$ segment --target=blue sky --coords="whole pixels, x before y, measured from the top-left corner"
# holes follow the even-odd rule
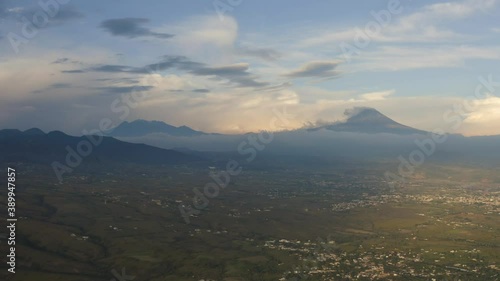
[[[370,106],[405,124],[427,130],[440,129],[468,135],[500,134],[500,71],[498,67],[500,58],[500,0],[435,1],[270,1],[229,0],[203,1],[93,1],[41,0],[52,8],[47,10],[37,1],[6,1],[0,2],[0,128],[24,128],[39,127],[45,130],[61,130],[75,134],[98,127],[100,120],[107,117],[115,123],[136,119],[160,120],[175,125],[186,125],[204,131],[234,133],[268,129],[274,109],[285,107],[293,117],[287,127],[291,129],[318,122],[329,122],[342,119],[345,109],[358,106]],[[128,114],[119,114],[112,109],[114,103],[138,89],[145,93],[145,97],[128,109]],[[473,94],[479,84],[479,76],[492,81],[479,98]],[[463,121],[453,127],[447,120],[458,113]],[[456,109],[466,100],[471,106],[464,112]],[[145,70],[149,65],[158,69],[153,73]],[[35,28],[30,33],[25,30],[28,25]]]

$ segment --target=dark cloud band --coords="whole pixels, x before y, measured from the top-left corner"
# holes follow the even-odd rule
[[[86,69],[76,70],[67,70],[62,72],[67,73],[94,72],[122,73],[143,74],[152,73],[169,69],[174,69],[182,71],[198,76],[212,76],[217,79],[226,80],[230,83],[239,87],[264,87],[269,86],[269,83],[257,81],[257,76],[249,72],[249,65],[245,63],[236,64],[223,66],[211,67],[206,64],[192,61],[183,56],[163,56],[159,62],[154,64],[150,64],[142,67],[137,67],[122,65],[98,65]]]
[[[311,62],[307,63],[299,68],[284,75],[285,76],[291,78],[302,78],[306,77],[321,78],[334,78],[340,75],[340,72],[335,70],[339,64],[339,62],[320,61]]]
[[[144,37],[153,37],[162,39],[166,39],[175,36],[171,34],[154,32],[147,28],[142,26],[150,21],[144,18],[121,18],[119,19],[111,19],[103,21],[100,25],[100,27],[115,36],[120,36],[129,38]]]

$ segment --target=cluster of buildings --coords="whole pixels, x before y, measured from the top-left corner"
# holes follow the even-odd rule
[[[348,252],[341,250],[333,240],[317,242],[280,239],[265,242],[264,247],[271,249],[283,251],[295,256],[301,261],[301,265],[295,266],[284,272],[281,281],[296,280],[306,280],[312,277],[322,280],[369,280],[406,280],[410,277],[417,277],[423,280],[456,280],[449,278],[459,277],[463,280],[495,280],[489,278],[500,275],[500,271],[497,266],[477,261],[472,265],[456,263],[450,265],[446,264],[447,253],[433,252],[423,249],[417,251],[407,250],[391,251],[381,248],[364,249],[361,246],[359,250]],[[457,250],[456,254],[461,253],[464,257],[465,263],[480,251],[475,249],[473,250]]]

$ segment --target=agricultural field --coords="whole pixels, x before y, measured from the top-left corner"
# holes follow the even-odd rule
[[[18,224],[18,278],[29,280],[37,275],[37,280],[110,280],[122,275],[139,280],[400,280],[495,280],[499,279],[500,243],[500,188],[498,183],[489,182],[476,184],[460,182],[442,182],[421,176],[392,190],[373,169],[362,172],[342,171],[270,171],[248,170],[234,178],[196,215],[191,215],[187,224],[178,207],[193,204],[193,187],[201,187],[209,181],[214,172],[206,168],[156,168],[137,166],[124,166],[101,173],[76,174],[63,183],[54,182],[36,167],[27,167],[19,177],[18,205],[20,220]],[[28,172],[34,180],[22,181]]]

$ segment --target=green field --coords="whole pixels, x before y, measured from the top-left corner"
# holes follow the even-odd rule
[[[208,206],[187,225],[179,212],[179,204],[192,204],[193,187],[203,187],[210,179],[208,169],[183,167],[163,168],[125,166],[99,173],[88,171],[75,174],[62,184],[54,183],[53,178],[38,167],[19,167],[20,173],[17,193],[18,215],[17,244],[18,266],[15,277],[9,275],[7,280],[113,280],[114,273],[124,271],[138,280],[383,280],[499,280],[500,242],[500,188],[498,182],[476,180],[488,176],[488,172],[448,168],[430,173],[424,171],[400,188],[391,191],[382,180],[382,173],[374,169],[359,171],[264,171],[247,170],[233,179],[215,198],[210,198]],[[442,173],[451,173],[474,180],[468,182],[451,178],[443,181]]]

